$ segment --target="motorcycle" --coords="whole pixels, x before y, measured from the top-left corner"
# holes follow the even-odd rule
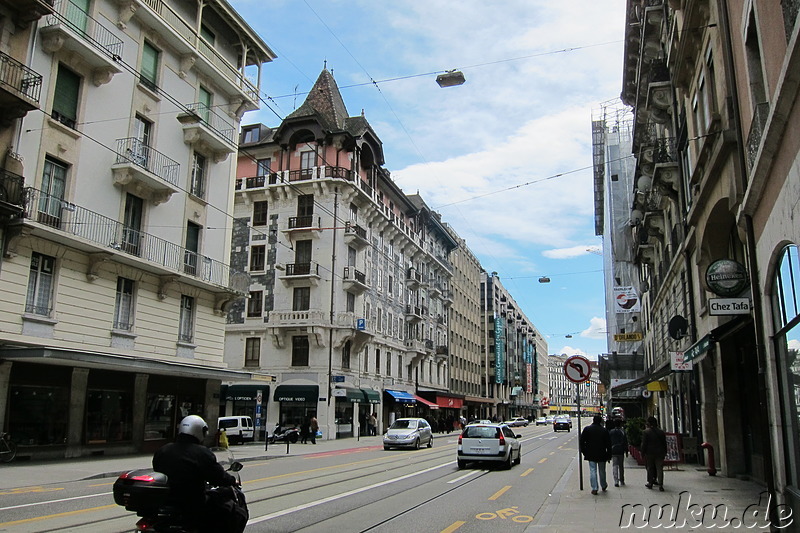
[[[292,427],[283,429],[277,424],[272,435],[269,436],[269,443],[273,444],[279,442],[288,442],[293,444],[299,441],[300,430],[296,427]]]
[[[126,472],[120,475],[113,485],[114,502],[129,511],[136,512],[140,519],[136,524],[136,531],[142,531],[158,533],[195,533],[196,530],[187,524],[179,509],[170,503],[170,490],[167,475],[150,469],[140,469]],[[245,498],[240,486],[239,472],[243,467],[242,463],[233,460],[233,455],[229,450],[220,448],[212,449],[220,463],[237,478],[237,484],[232,486],[208,486],[206,490],[206,507],[210,509],[215,521],[213,531],[239,533],[244,531],[249,515]]]

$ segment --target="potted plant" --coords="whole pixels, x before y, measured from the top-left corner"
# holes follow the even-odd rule
[[[629,444],[629,453],[637,462],[637,464],[642,465],[644,464],[644,459],[639,449],[640,444],[642,439],[642,435],[646,425],[644,418],[639,417],[637,418],[630,418],[626,421],[625,428],[626,433]]]

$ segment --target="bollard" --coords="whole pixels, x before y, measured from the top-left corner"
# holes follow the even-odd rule
[[[713,445],[707,442],[703,442],[700,447],[708,451],[708,457],[707,461],[708,465],[707,471],[710,476],[715,476],[717,471],[715,467],[715,463],[714,450]]]

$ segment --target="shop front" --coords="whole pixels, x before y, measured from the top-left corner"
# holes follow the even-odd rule
[[[220,396],[221,400],[220,409],[220,416],[249,416],[253,421],[256,431],[256,440],[264,440],[263,432],[267,415],[267,406],[270,390],[269,385],[261,384],[233,384],[231,385],[222,385]]]
[[[384,391],[384,417],[385,425],[384,430],[394,422],[397,418],[414,417],[417,400],[413,394],[409,392],[400,390],[387,390]]]
[[[337,439],[353,437],[357,435],[363,434],[366,428],[361,428],[359,423],[360,413],[360,406],[365,403],[365,396],[361,389],[349,386],[338,385],[332,390],[332,395],[335,400],[335,416],[334,420],[335,428],[335,435]]]
[[[281,384],[276,387],[273,399],[278,405],[278,422],[282,427],[293,426],[301,427],[303,424],[307,424],[311,417],[318,417],[318,410],[319,388],[318,384]]]

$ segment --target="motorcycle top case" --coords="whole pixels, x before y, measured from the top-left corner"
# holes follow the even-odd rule
[[[140,514],[154,512],[167,503],[169,495],[168,479],[165,474],[146,469],[126,472],[119,476],[113,486],[114,501],[118,505],[123,506],[127,510],[136,512]]]

